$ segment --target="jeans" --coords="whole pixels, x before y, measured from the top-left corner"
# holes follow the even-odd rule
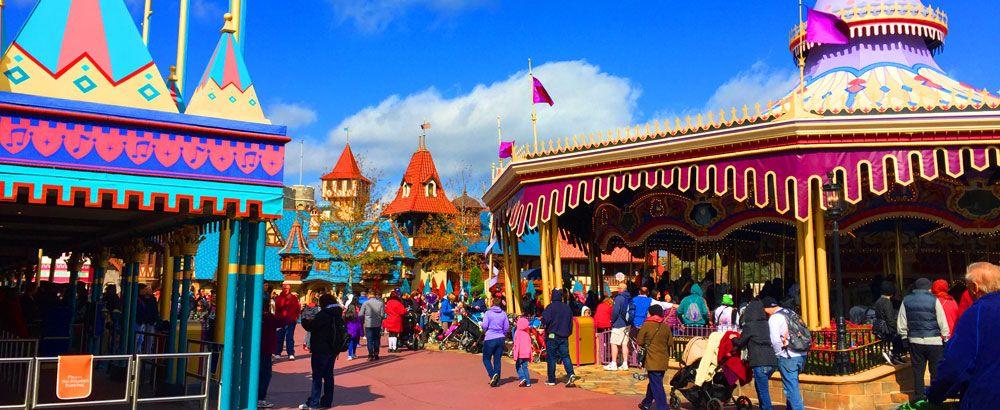
[[[318,355],[313,353],[310,360],[312,375],[312,384],[311,393],[306,404],[311,407],[332,407],[334,389],[334,377],[333,373],[336,355]]]
[[[914,402],[925,399],[924,374],[929,363],[930,368],[931,380],[935,380],[939,362],[943,355],[943,345],[928,345],[909,343],[910,349],[912,368],[914,379],[914,393],[912,402]]]
[[[501,358],[503,354],[505,338],[502,337],[488,340],[483,343],[482,359],[489,377],[499,376],[501,371]]]
[[[348,350],[348,357],[352,358],[356,357],[356,350],[358,345],[360,341],[360,337],[350,337],[349,339]]]
[[[268,390],[272,375],[272,358],[270,354],[262,354],[261,356],[259,368],[258,395],[258,400],[266,400]]]
[[[555,383],[556,366],[559,361],[563,363],[567,376],[574,375],[573,365],[568,352],[568,339],[565,337],[557,337],[551,337],[546,340],[547,366],[547,382],[551,383]]]
[[[792,410],[800,410],[804,409],[804,404],[799,387],[799,382],[798,377],[804,367],[806,356],[799,356],[790,358],[778,357],[778,369],[781,375],[783,388],[787,401],[786,408]]]
[[[371,358],[375,358],[379,357],[380,343],[381,332],[381,328],[375,327],[365,327],[365,334],[367,339],[368,357]]]
[[[528,365],[529,359],[516,359],[515,366],[519,379],[524,381],[530,384],[530,373],[528,369]]]
[[[772,403],[769,391],[769,377],[778,369],[774,366],[757,366],[752,368],[754,383],[759,402],[759,406],[761,410],[772,410]]]
[[[665,371],[648,371],[647,376],[648,382],[645,396],[641,403],[646,406],[650,406],[655,403],[655,407],[650,407],[659,410],[666,410],[669,408],[663,382]]]
[[[294,332],[296,323],[292,323],[278,328],[277,335],[276,355],[280,355],[282,352],[283,342],[287,353],[290,356],[294,355]]]

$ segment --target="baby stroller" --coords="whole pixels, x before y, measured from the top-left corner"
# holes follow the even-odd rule
[[[470,353],[481,353],[483,346],[484,333],[481,327],[467,316],[463,316],[458,332],[460,333],[459,344],[460,348]]]
[[[531,338],[532,346],[532,362],[537,363],[547,359],[546,344],[544,332],[535,326],[529,326],[528,331]]]
[[[459,330],[460,324],[451,324],[448,329],[444,329],[443,331],[438,333],[436,337],[439,344],[439,350],[451,349],[455,349],[459,347],[461,333]]]
[[[695,385],[696,376],[708,339],[704,337],[695,337],[686,345],[684,354],[681,359],[682,369],[671,378],[670,383],[669,403],[671,408],[680,408],[680,400],[677,391],[697,409],[722,410],[726,404],[733,403],[738,410],[748,410],[752,408],[752,403],[749,398],[741,394],[734,398],[733,392],[746,382],[732,381],[726,376],[722,368],[725,361],[731,358],[739,358],[739,350],[731,349],[720,356],[719,364],[710,370],[711,378],[700,385]]]
[[[421,337],[422,331],[418,322],[418,316],[414,311],[410,310],[403,316],[403,328],[398,338],[400,347],[401,345],[411,350],[422,350],[425,340]]]

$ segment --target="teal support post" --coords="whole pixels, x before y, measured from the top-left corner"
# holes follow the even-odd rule
[[[104,259],[103,253],[98,253],[96,258],[101,260],[91,260],[93,276],[91,286],[90,302],[94,313],[93,329],[90,334],[90,354],[99,356],[102,352],[101,345],[101,336],[105,331],[102,313],[103,309],[103,305],[101,296],[102,292],[102,285],[106,268],[106,259]]]
[[[173,265],[174,279],[171,284],[172,289],[169,310],[169,324],[166,348],[165,346],[166,353],[176,353],[177,334],[179,319],[179,312],[180,290],[182,286],[180,281],[178,275],[182,275],[182,258],[179,252],[175,253],[172,252],[173,258]],[[167,380],[172,383],[175,378],[176,368],[176,361],[172,360],[167,360]]]
[[[242,233],[240,246],[241,258],[237,278],[237,297],[235,315],[235,330],[236,334],[235,341],[238,349],[236,358],[237,382],[233,387],[237,390],[234,394],[234,403],[241,408],[247,408],[247,398],[248,380],[250,376],[248,366],[250,341],[248,336],[250,327],[247,318],[249,314],[248,309],[252,307],[247,305],[249,290],[248,269],[252,269],[252,261],[255,256],[253,242],[256,231],[250,222],[240,221]]]
[[[69,345],[72,348],[76,340],[73,333],[75,323],[77,308],[77,301],[78,293],[77,284],[79,281],[79,273],[81,262],[81,257],[79,251],[75,251],[67,261],[67,267],[69,270],[69,290],[68,295],[70,302],[70,315],[68,327]]]
[[[256,405],[258,398],[258,390],[261,361],[262,318],[264,298],[264,271],[266,236],[266,222],[255,222],[250,225],[256,227],[255,234],[252,243],[254,254],[253,263],[248,266],[248,277],[252,282],[249,301],[251,314],[245,317],[251,318],[250,325],[249,373],[248,396],[248,404]]]
[[[136,352],[137,313],[138,301],[138,284],[139,262],[134,261],[129,263],[130,267],[130,283],[131,287],[130,296],[130,310],[128,326],[128,343],[126,352],[132,354]]]
[[[228,276],[226,291],[227,295],[225,307],[224,338],[226,342],[223,347],[221,366],[219,398],[219,409],[232,409],[234,394],[238,390],[234,387],[239,384],[236,378],[236,357],[238,350],[235,341],[236,337],[235,326],[236,318],[237,286],[238,276],[242,255],[241,250],[245,242],[241,224],[235,221],[226,221],[231,224],[230,235],[229,264],[226,271]]]
[[[179,317],[179,324],[176,353],[186,353],[188,349],[187,334],[191,305],[191,301],[193,296],[190,289],[191,285],[191,277],[193,274],[193,255],[184,255],[182,273],[183,277],[181,295]],[[184,385],[186,381],[187,363],[186,359],[181,359],[177,361],[179,367],[177,370],[176,381],[178,385]]]
[[[128,333],[128,324],[130,323],[131,289],[130,279],[131,275],[131,264],[126,262],[122,266],[122,270],[120,273],[121,295],[120,302],[120,313],[118,323],[119,334],[115,350],[117,354],[123,354],[127,352]]]

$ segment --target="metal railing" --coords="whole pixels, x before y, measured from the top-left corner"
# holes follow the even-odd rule
[[[154,354],[140,354],[135,356],[135,368],[134,381],[132,384],[132,410],[137,409],[140,403],[158,403],[167,402],[190,401],[197,400],[201,402],[201,406],[203,410],[208,410],[210,373],[208,370],[208,363],[211,359],[211,352],[196,352],[194,353]],[[183,358],[198,358],[202,359],[202,368],[206,370],[202,378],[202,389],[201,394],[191,395],[186,394],[179,396],[139,398],[139,383],[141,372],[141,364],[143,359],[181,359]]]
[[[189,352],[206,353],[212,354],[210,358],[205,364],[207,365],[212,382],[219,383],[221,374],[218,370],[221,368],[221,363],[222,353],[224,348],[224,344],[203,340],[188,339]],[[198,370],[200,371],[205,370],[204,365]]]
[[[838,339],[837,330],[819,330],[811,332],[812,347],[808,355],[803,373],[819,375],[847,375],[861,372],[885,363],[883,352],[889,349],[889,343],[878,339],[870,328],[846,329],[845,349],[837,349]]]
[[[85,399],[69,401],[41,402],[39,391],[44,390],[47,397],[52,391],[41,388],[42,368],[51,373],[54,367],[50,364],[59,362],[59,357],[36,357],[0,358],[0,368],[19,365],[26,368],[24,379],[16,383],[8,383],[7,386],[24,386],[23,401],[19,403],[0,403],[0,409],[36,409],[103,406],[112,405],[126,405],[135,410],[141,404],[192,401],[198,401],[203,410],[208,409],[211,392],[211,375],[209,363],[212,359],[212,352],[195,352],[189,353],[120,355],[94,356],[95,370],[97,361],[110,362],[125,362],[122,396],[118,397],[89,400]],[[187,385],[182,392],[169,396],[141,397],[141,381],[143,365],[147,362],[161,359],[174,360],[196,359],[199,363],[198,368],[204,370],[197,374],[188,374],[199,379],[200,390],[195,394],[188,394]],[[23,392],[18,387],[17,396]],[[96,386],[99,381],[93,380]],[[106,389],[101,393],[109,393]]]
[[[34,359],[33,377],[29,386],[32,391],[30,408],[55,408],[76,407],[106,405],[123,404],[129,404],[129,383],[133,381],[134,363],[132,355],[110,355],[108,356],[94,356],[93,361],[126,361],[126,387],[122,398],[88,401],[61,402],[49,403],[39,403],[38,387],[43,363],[58,363],[59,357],[39,357]]]
[[[24,398],[22,402],[14,404],[0,404],[0,409],[20,409],[27,408],[32,393],[31,382],[35,361],[33,357],[5,357],[0,359],[0,368],[5,369],[5,375],[8,368],[13,368],[17,371],[10,373],[18,374],[22,377],[24,389],[22,393],[19,388],[11,392]],[[17,380],[12,379],[8,380],[4,380],[4,385],[10,387],[21,386],[21,382],[16,384]]]

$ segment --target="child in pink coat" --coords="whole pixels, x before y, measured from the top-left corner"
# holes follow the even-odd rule
[[[530,387],[530,374],[528,370],[528,364],[532,358],[532,346],[530,334],[528,333],[529,323],[528,319],[524,317],[520,317],[516,323],[516,328],[514,332],[513,341],[512,357],[515,359],[515,366],[520,380],[519,387]]]

